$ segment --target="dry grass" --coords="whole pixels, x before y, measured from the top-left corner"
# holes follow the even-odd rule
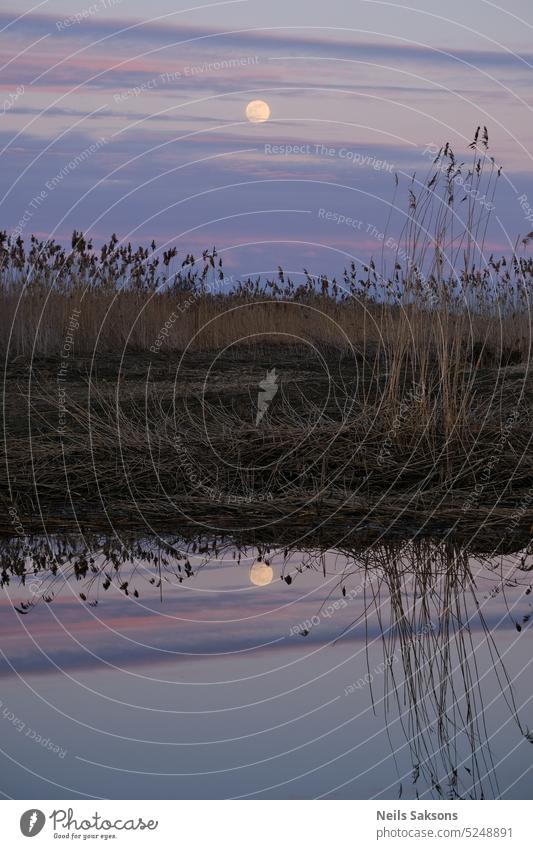
[[[83,520],[94,526],[173,521],[177,511],[186,521],[253,525],[259,515],[276,522],[295,512],[297,526],[308,527],[325,517],[336,526],[356,523],[458,525],[468,534],[489,526],[494,534],[525,532],[532,522],[533,455],[527,422],[531,415],[530,350],[533,261],[516,253],[506,260],[483,255],[490,210],[472,196],[493,199],[499,173],[488,153],[488,137],[478,131],[471,147],[471,161],[465,176],[448,145],[439,153],[424,184],[412,183],[400,261],[387,273],[385,259],[358,270],[352,265],[339,281],[304,274],[302,283],[288,279],[280,268],[277,280],[226,282],[217,251],[205,252],[200,260],[188,255],[176,269],[176,252],[120,246],[115,237],[97,253],[79,232],[73,235],[71,251],[33,239],[27,254],[22,243],[0,237],[0,338],[6,361],[4,443],[9,477],[16,468],[16,486],[5,480],[2,493],[31,526],[42,509],[51,523]],[[258,383],[276,365],[282,376],[282,392],[260,429],[254,425]],[[65,360],[64,405],[67,427],[58,433],[58,374]],[[465,206],[457,189],[458,177],[468,189]],[[458,231],[458,206],[465,213]],[[309,365],[316,356],[319,372]]]
[[[115,235],[97,252],[81,232],[73,232],[71,249],[32,237],[29,246],[0,232],[0,346],[11,357],[52,356],[61,352],[68,332],[72,332],[77,354],[157,349],[183,350],[192,344],[195,350],[215,350],[240,340],[267,336],[279,343],[299,338],[344,348],[380,348],[401,364],[406,357],[421,366],[430,355],[438,358],[444,373],[466,359],[528,361],[530,356],[531,298],[533,291],[533,261],[524,255],[533,233],[527,235],[509,258],[486,257],[485,241],[500,172],[488,152],[488,135],[478,129],[471,147],[469,165],[458,164],[449,144],[438,153],[424,182],[413,180],[408,190],[409,206],[393,263],[384,256],[358,269],[352,262],[339,280],[312,276],[305,270],[296,282],[279,270],[275,280],[227,280],[217,250],[204,251],[202,257],[187,256],[180,262],[175,248],[160,252],[154,242],[147,248],[121,244]],[[70,324],[74,309],[80,310],[74,330]]]
[[[81,526],[109,530],[114,527],[172,526],[238,529],[266,525],[276,535],[307,533],[323,523],[323,533],[334,534],[419,530],[438,535],[451,529],[491,546],[495,538],[510,547],[515,535],[524,537],[533,521],[533,457],[529,427],[533,393],[530,379],[512,369],[466,371],[463,380],[473,391],[458,400],[455,414],[443,390],[438,369],[426,375],[422,392],[408,369],[401,370],[394,399],[386,376],[377,374],[376,359],[335,357],[324,351],[328,371],[321,370],[304,349],[274,347],[219,354],[214,365],[211,354],[194,353],[177,363],[174,355],[161,355],[156,368],[149,358],[131,354],[124,360],[82,361],[68,374],[65,429],[58,433],[58,361],[37,361],[29,374],[21,367],[7,383],[4,446],[8,472],[0,491],[7,504],[14,501],[26,531],[44,522],[49,530]],[[255,426],[258,383],[281,356],[280,389],[260,427]],[[2,529],[12,529],[7,514]],[[90,378],[84,375],[94,366],[96,371]]]

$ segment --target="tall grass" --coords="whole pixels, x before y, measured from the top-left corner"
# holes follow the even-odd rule
[[[154,243],[147,249],[120,245],[115,235],[98,253],[80,232],[74,232],[70,250],[33,239],[27,254],[22,242],[0,234],[0,338],[9,374],[18,374],[16,358],[60,358],[69,343],[68,433],[57,436],[57,385],[32,385],[28,416],[39,407],[30,424],[10,395],[3,436],[8,466],[17,469],[19,498],[31,515],[34,491],[40,486],[51,508],[63,511],[66,491],[74,491],[93,522],[105,498],[119,510],[113,521],[130,522],[139,513],[163,521],[174,514],[174,500],[186,504],[188,517],[215,519],[221,508],[209,491],[224,493],[224,517],[228,524],[255,519],[262,490],[271,494],[271,502],[259,504],[262,515],[289,512],[296,504],[299,524],[316,521],[317,510],[334,511],[338,519],[366,514],[370,502],[384,522],[393,515],[428,520],[438,514],[479,528],[481,511],[498,534],[521,502],[520,531],[532,520],[533,452],[523,421],[531,414],[529,372],[533,261],[515,251],[510,258],[485,257],[485,240],[500,170],[489,155],[487,132],[478,130],[470,147],[468,167],[458,164],[449,144],[439,150],[425,180],[409,184],[409,210],[392,270],[383,256],[358,270],[352,263],[339,280],[305,274],[299,283],[279,269],[276,279],[227,281],[216,249],[179,261],[175,248],[159,254]],[[294,355],[298,344],[312,342],[322,353],[330,378],[316,384],[315,398],[279,395],[274,417],[266,417],[259,430],[249,412],[257,397],[256,351],[267,343],[283,353],[277,358],[310,382]],[[119,360],[136,352],[148,353],[151,372],[168,363],[166,382],[137,386],[121,382],[131,360],[116,368],[117,388],[98,380],[81,392],[75,384],[74,355]],[[195,400],[218,353],[234,345],[249,346],[236,375],[226,360],[217,396]],[[190,352],[188,377],[179,369],[184,351]],[[192,479],[189,466],[199,471],[203,487]],[[330,400],[322,410],[320,392]],[[518,376],[509,365],[521,365]]]
[[[399,364],[407,359],[423,372],[430,354],[438,359],[443,376],[466,357],[498,363],[503,360],[525,361],[530,355],[530,309],[533,286],[533,260],[515,251],[508,259],[485,256],[485,241],[500,172],[488,152],[488,134],[478,128],[470,148],[468,166],[458,164],[449,143],[439,151],[424,181],[412,180],[408,190],[408,210],[392,264],[382,253],[378,268],[373,260],[357,269],[353,262],[339,280],[304,272],[296,282],[279,269],[276,279],[227,281],[217,249],[179,259],[175,248],[160,252],[154,242],[146,248],[120,244],[115,234],[98,252],[82,233],[74,231],[70,249],[31,237],[29,246],[0,232],[0,344],[2,352],[19,357],[60,355],[73,307],[81,310],[74,344],[78,354],[155,348],[212,350],[239,340],[277,334],[277,343],[299,336],[339,347],[380,347]],[[523,240],[522,249],[526,248],[530,235]],[[396,204],[397,185],[391,207]]]

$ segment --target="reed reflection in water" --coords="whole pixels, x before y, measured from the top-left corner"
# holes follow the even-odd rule
[[[531,758],[529,661],[530,571],[533,559],[527,550],[498,557],[471,552],[454,542],[417,539],[379,542],[365,547],[290,549],[223,541],[175,539],[122,541],[66,539],[3,542],[2,579],[6,596],[2,667],[7,705],[23,679],[38,691],[42,651],[48,673],[68,675],[79,683],[87,673],[98,678],[97,694],[107,700],[106,712],[88,733],[77,727],[75,764],[70,775],[81,795],[147,796],[153,775],[171,782],[175,797],[230,796],[362,797],[487,798],[528,792]],[[141,716],[121,707],[108,673],[110,664],[127,682],[128,700]],[[185,771],[172,771],[161,752],[163,746],[188,746]],[[158,749],[160,767],[144,749],[116,740],[139,736]],[[149,709],[188,723],[190,732],[163,721],[156,733]],[[112,738],[98,758],[91,739],[102,730]],[[114,787],[101,782],[101,771],[113,753]],[[269,573],[272,583],[250,582],[250,575]],[[65,651],[65,633],[75,638],[78,648]],[[493,722],[505,704],[504,730]],[[507,752],[493,755],[504,735]],[[180,681],[179,700],[167,684]],[[267,749],[251,746],[263,736]],[[383,732],[388,739],[388,753],[382,751]],[[517,767],[511,783],[508,764]],[[286,780],[287,762],[295,775]],[[65,733],[65,718],[55,736]]]

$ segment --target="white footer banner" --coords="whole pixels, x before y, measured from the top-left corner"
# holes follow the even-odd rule
[[[88,845],[180,847],[184,845],[200,849],[217,849],[228,846],[232,849],[272,849],[274,840],[281,849],[295,845],[306,847],[339,846],[360,849],[375,845],[380,846],[438,847],[447,844],[456,847],[518,847],[524,849],[533,845],[530,819],[531,801],[380,802],[370,801],[309,801],[305,800],[223,801],[126,800],[108,801],[22,801],[6,800],[1,802],[2,822],[2,845],[7,848],[30,845],[36,848],[61,845],[67,842]]]

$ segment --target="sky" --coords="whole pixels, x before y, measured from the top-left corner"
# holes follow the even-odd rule
[[[449,141],[459,160],[469,162],[468,146],[479,123],[489,128],[490,153],[503,168],[485,252],[510,253],[517,237],[532,230],[530,203],[533,208],[532,149],[533,8],[526,0],[450,2],[444,5],[433,0],[331,0],[326,4],[247,0],[205,3],[126,0],[46,0],[40,3],[18,2],[0,11],[1,86],[0,139],[3,167],[0,171],[1,229],[28,240],[31,234],[67,242],[73,229],[85,231],[100,246],[114,231],[125,243],[175,245],[183,254],[217,246],[227,270],[241,275],[270,274],[281,264],[288,272],[337,273],[352,261],[363,262],[401,244],[412,174],[416,185],[430,170],[434,151]],[[247,103],[259,99],[270,105],[270,120],[251,124],[244,115]]]

